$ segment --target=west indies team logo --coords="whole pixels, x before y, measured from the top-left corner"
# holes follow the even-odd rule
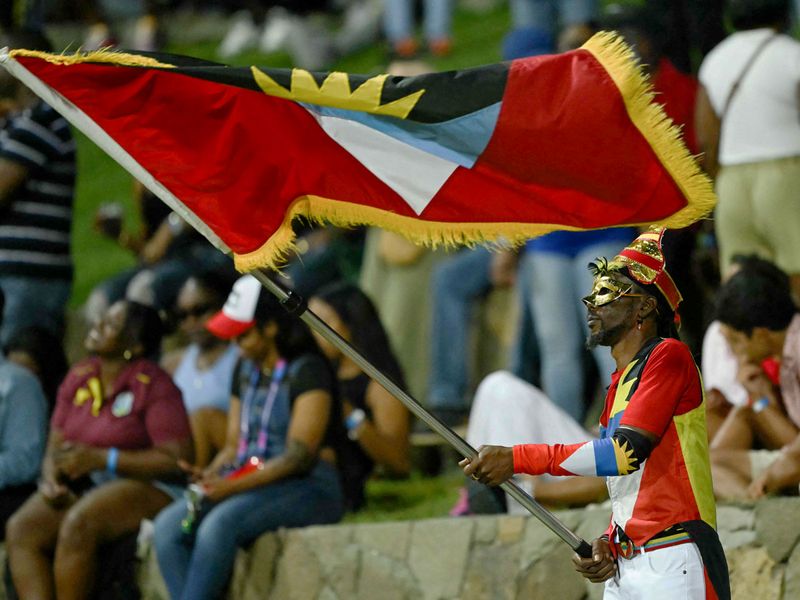
[[[112,414],[116,417],[123,417],[129,415],[132,410],[134,399],[133,393],[129,391],[124,391],[117,395],[113,403],[111,410]]]

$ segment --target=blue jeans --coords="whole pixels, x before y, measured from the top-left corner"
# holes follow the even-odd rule
[[[527,260],[521,260],[518,269],[516,283],[519,307],[519,317],[517,325],[517,331],[511,353],[509,369],[515,376],[537,387],[541,387],[540,378],[540,352],[536,338],[535,323],[529,299],[532,294],[532,279]]]
[[[384,13],[384,29],[388,40],[392,43],[413,37],[414,33],[414,0],[385,0]],[[450,37],[452,24],[453,0],[424,0],[424,15],[423,28],[426,40],[432,41]]]
[[[593,283],[592,274],[586,266],[598,256],[614,257],[622,248],[622,243],[615,241],[596,244],[585,247],[574,256],[556,253],[537,251],[528,252],[522,257],[521,276],[525,275],[530,279],[531,293],[529,300],[534,318],[542,371],[542,389],[549,398],[577,421],[582,424],[585,415],[584,392],[585,385],[582,359],[587,335],[586,310],[581,301],[582,297],[589,294]],[[604,385],[608,385],[616,366],[608,347],[597,347],[592,352]]]
[[[431,338],[431,357],[428,407],[432,410],[467,410],[465,396],[469,382],[468,368],[469,356],[469,333],[472,313],[476,300],[487,293],[491,286],[489,274],[491,255],[487,248],[464,249],[436,266],[431,279],[432,307]]]
[[[308,476],[283,480],[230,497],[213,506],[197,527],[193,543],[186,542],[182,534],[180,523],[186,515],[186,499],[178,500],[163,510],[155,520],[155,544],[159,566],[172,599],[201,600],[219,598],[227,585],[232,571],[237,549],[253,541],[264,532],[276,530],[280,527],[300,527],[309,525],[334,523],[341,519],[344,509],[338,473],[335,467],[324,461],[320,461]]]
[[[37,326],[48,330],[59,338],[63,337],[65,329],[65,312],[71,289],[71,282],[67,280],[29,277],[10,275],[0,275],[0,287],[5,297],[5,303],[0,330],[0,343],[6,344],[14,332],[30,326]]]
[[[598,0],[510,0],[512,30],[506,37],[503,43],[503,58],[507,60],[529,56],[555,52],[555,40],[560,27],[589,22],[597,17],[598,11]]]

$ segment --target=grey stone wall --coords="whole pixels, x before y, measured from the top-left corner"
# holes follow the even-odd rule
[[[495,516],[384,523],[344,525],[289,530],[263,536],[247,551],[239,552],[229,598],[247,600],[282,599],[291,600],[412,600],[462,599],[467,600],[574,600],[602,598],[602,585],[589,584],[572,570],[569,549],[533,517]],[[761,501],[755,507],[726,505],[718,508],[719,531],[730,566],[734,599],[800,599],[800,498],[778,498]],[[592,508],[559,512],[558,517],[581,536],[589,540],[603,532],[608,522],[608,508]],[[151,550],[146,548],[141,575],[145,599],[167,599]]]

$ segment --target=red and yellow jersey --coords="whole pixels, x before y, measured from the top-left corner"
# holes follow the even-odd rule
[[[612,507],[612,523],[622,528],[635,544],[642,545],[656,534],[678,523],[701,520],[714,528],[716,519],[710,467],[702,386],[698,370],[688,348],[677,340],[655,338],[641,349],[624,370],[613,375],[601,421],[601,439],[581,444],[561,445],[530,444],[514,446],[514,472],[537,474],[606,476]],[[653,446],[636,430],[644,430],[657,439]]]
[[[665,339],[656,345],[646,357],[637,356],[620,372],[614,374],[606,396],[605,409],[601,417],[601,438],[609,439],[620,425],[642,429],[656,436],[658,441],[647,459],[631,475],[607,477],[607,483],[612,504],[612,522],[622,528],[635,544],[640,545],[669,526],[686,521],[701,520],[716,528],[716,516],[709,459],[704,400],[701,379],[688,347],[677,340]]]

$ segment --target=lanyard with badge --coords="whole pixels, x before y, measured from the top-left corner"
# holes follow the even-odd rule
[[[279,390],[287,369],[287,362],[281,358],[277,363],[274,369],[264,405],[261,412],[260,426],[257,439],[257,448],[258,454],[248,459],[247,455],[249,446],[250,414],[257,396],[261,379],[261,370],[255,367],[251,374],[248,393],[243,404],[240,422],[240,429],[239,444],[237,454],[237,464],[241,465],[240,469],[250,467],[250,470],[259,466],[266,451],[269,437],[268,428],[269,422]]]

